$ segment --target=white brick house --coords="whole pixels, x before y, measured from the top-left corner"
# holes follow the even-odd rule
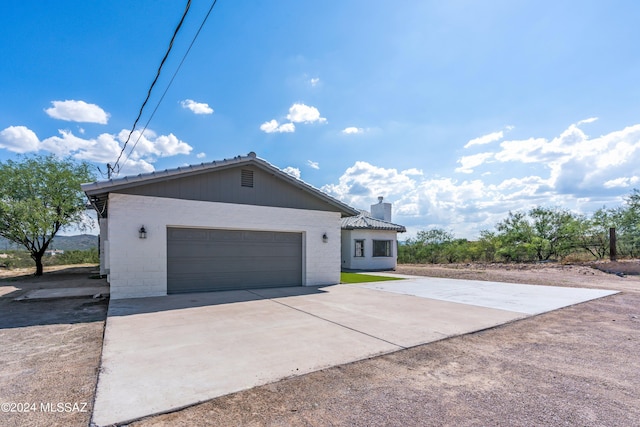
[[[358,216],[346,217],[341,220],[342,233],[341,238],[341,249],[342,269],[347,271],[354,270],[367,270],[371,271],[382,270],[394,270],[397,265],[397,233],[406,231],[405,227],[391,222],[391,203],[383,203],[383,198],[379,196],[377,204],[371,205],[371,212],[361,211]]]
[[[100,226],[101,272],[107,275],[111,288],[111,299],[166,295],[170,293],[285,286],[308,286],[339,283],[341,217],[356,215],[358,211],[293,177],[251,153],[232,159],[99,182],[83,184],[82,188],[98,213]]]

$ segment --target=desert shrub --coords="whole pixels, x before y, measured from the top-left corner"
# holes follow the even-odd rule
[[[30,256],[28,252],[24,251],[16,250],[4,251],[9,257],[0,259],[0,265],[2,265],[9,269],[33,267],[33,260]]]
[[[72,250],[66,251],[62,254],[50,257],[50,262],[51,260],[54,264],[51,265],[79,264],[90,263],[99,263],[99,256],[97,248],[92,248],[87,250]]]

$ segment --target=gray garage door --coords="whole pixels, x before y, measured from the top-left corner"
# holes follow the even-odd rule
[[[167,279],[168,293],[174,293],[290,286],[300,286],[302,281],[302,233],[292,233],[257,231],[204,229],[167,228]]]

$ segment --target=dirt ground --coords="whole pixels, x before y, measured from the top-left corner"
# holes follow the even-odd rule
[[[172,413],[146,418],[131,426],[344,426],[541,426],[637,426],[640,413],[640,276],[629,274],[640,270],[640,262],[597,265],[607,273],[586,265],[501,265],[401,266],[397,271],[404,274],[550,285],[617,289],[622,293],[487,330],[332,368],[225,396]],[[0,280],[0,402],[92,402],[100,354],[106,304],[85,299],[38,302],[15,302],[11,300],[28,289],[63,283],[95,285],[96,280],[87,280],[89,270],[63,270],[42,279]],[[0,426],[58,425],[88,425],[89,413],[0,413]]]
[[[43,277],[34,279],[32,269],[24,269],[7,272],[0,270],[0,276],[4,277],[0,282],[0,426],[85,426],[89,424],[95,389],[108,301],[88,298],[41,300],[20,302],[12,300],[33,289],[68,287],[96,286],[103,284],[104,280],[91,279],[95,266],[83,267],[55,267],[47,268]]]

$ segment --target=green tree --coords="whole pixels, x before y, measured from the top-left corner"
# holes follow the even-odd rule
[[[623,256],[636,257],[640,254],[640,190],[634,189],[630,195],[625,200],[625,206],[618,208],[612,216],[613,216],[617,234],[617,245],[619,254]]]
[[[607,209],[604,207],[595,211],[590,217],[584,216],[576,217],[576,246],[587,251],[597,259],[603,259],[609,252],[609,228],[615,226],[614,219],[615,211]]]
[[[442,257],[449,263],[453,263],[466,261],[472,258],[470,250],[470,242],[466,239],[459,238],[461,239],[455,239],[445,243],[442,245],[441,252]]]
[[[417,258],[422,262],[437,263],[442,261],[445,257],[444,250],[452,242],[454,238],[453,234],[448,232],[443,229],[438,228],[434,229],[419,231],[417,234],[415,243],[417,247],[416,254]]]
[[[446,249],[453,242],[454,238],[453,234],[441,229],[431,229],[429,230],[423,230],[418,232],[415,238],[406,240],[403,244],[399,245],[398,252],[398,262],[403,263],[436,263],[444,261],[448,261],[455,258],[457,259],[457,255],[450,251],[447,253]]]
[[[532,243],[539,261],[547,260],[553,256],[562,257],[567,255],[575,244],[579,228],[577,225],[578,218],[574,214],[567,210],[556,208],[547,208],[539,206],[529,211],[529,216],[532,222]]]
[[[0,235],[25,247],[36,264],[36,277],[43,274],[42,258],[51,241],[60,229],[71,224],[79,224],[82,229],[83,212],[86,208],[86,199],[80,187],[81,183],[91,181],[95,179],[90,170],[90,165],[84,162],[77,163],[70,159],[59,159],[52,155],[44,156],[36,155],[23,157],[18,161],[9,160],[4,163],[0,162]]]
[[[479,239],[476,243],[477,250],[479,255],[478,259],[480,259],[489,262],[495,262],[497,253],[501,248],[501,240],[499,236],[495,232],[488,230],[481,230]]]
[[[513,212],[509,211],[507,217],[496,225],[498,244],[499,248],[496,254],[508,262],[516,262],[531,261],[535,256],[535,249],[533,243],[534,234],[531,225],[528,220],[526,213],[522,212]]]

